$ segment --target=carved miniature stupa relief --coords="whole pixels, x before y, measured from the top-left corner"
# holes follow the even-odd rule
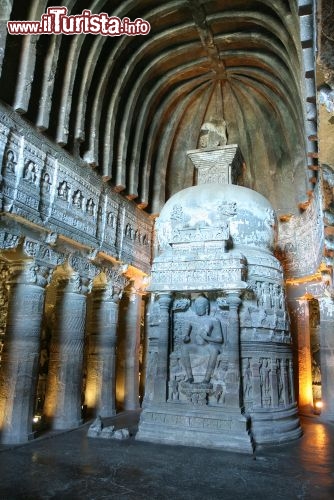
[[[297,438],[301,433],[294,393],[291,339],[281,265],[273,253],[276,235],[276,216],[269,202],[259,193],[236,184],[242,173],[243,159],[238,146],[234,144],[227,145],[226,129],[220,123],[203,124],[200,140],[200,148],[186,153],[197,169],[197,185],[180,191],[169,199],[156,222],[159,251],[153,262],[150,287],[151,299],[148,316],[149,338],[146,390],[137,439],[165,443],[219,448],[251,453],[257,444],[279,443]]]

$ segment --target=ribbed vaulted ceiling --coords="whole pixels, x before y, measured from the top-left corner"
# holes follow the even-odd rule
[[[149,35],[112,37],[96,35],[66,36],[62,35],[20,36],[7,35],[1,42],[4,47],[0,85],[0,98],[21,113],[48,136],[96,169],[110,185],[153,213],[157,213],[172,194],[193,184],[194,170],[184,152],[197,147],[201,124],[211,119],[224,117],[228,131],[228,143],[239,143],[245,162],[244,184],[265,194],[280,213],[296,211],[297,203],[304,199],[307,188],[302,90],[302,68],[296,0],[164,0],[62,0],[61,5],[67,7],[70,14],[79,14],[86,9],[133,20],[140,17],[152,24]],[[42,0],[0,0],[1,19],[24,20],[39,19],[47,7],[58,2]]]

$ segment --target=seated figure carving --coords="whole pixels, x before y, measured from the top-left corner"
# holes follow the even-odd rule
[[[30,183],[35,184],[37,176],[36,172],[36,168],[35,164],[31,161],[29,161],[26,166],[24,170],[24,174],[23,176],[24,180],[25,180]]]
[[[12,173],[15,173],[15,167],[16,165],[14,152],[12,150],[8,150],[7,155],[7,160],[5,164],[5,171]]]
[[[191,363],[190,354],[195,354],[200,355],[205,354],[209,354],[209,359],[206,368],[205,376],[201,384],[209,384],[215,368],[218,356],[221,350],[223,342],[223,338],[220,321],[216,318],[209,316],[209,308],[210,304],[208,299],[204,296],[198,296],[194,302],[194,306],[196,315],[185,323],[185,328],[182,340],[181,351],[181,361],[186,372],[187,378],[186,383],[191,384],[195,384]]]

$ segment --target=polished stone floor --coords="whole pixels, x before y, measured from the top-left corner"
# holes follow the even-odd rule
[[[138,499],[223,500],[312,499],[319,500],[334,499],[334,424],[324,424],[318,417],[310,416],[302,419],[304,434],[302,438],[287,445],[258,449],[253,456],[207,449],[152,444],[136,441],[132,438],[122,441],[87,438],[88,424],[69,432],[49,433],[21,446],[0,446],[0,500],[35,500],[54,499],[65,500]],[[135,434],[138,414],[134,412],[126,412],[106,421],[107,426],[114,422],[116,428],[128,427]]]

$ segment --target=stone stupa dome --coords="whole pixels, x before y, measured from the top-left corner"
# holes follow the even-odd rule
[[[261,194],[251,189],[236,184],[242,171],[243,161],[237,144],[228,146],[204,148],[187,153],[197,169],[197,185],[182,190],[172,196],[162,209],[155,225],[159,249],[152,266],[151,290],[194,290],[225,289],[232,286],[241,288],[246,286],[246,281],[269,279],[278,284],[282,282],[282,272],[280,264],[273,254],[277,228],[275,213],[269,201]]]
[[[206,241],[229,240],[231,247],[240,250],[244,247],[253,247],[263,250],[272,251],[276,236],[276,217],[271,205],[267,199],[256,191],[240,186],[229,184],[208,183],[187,188],[173,195],[164,206],[157,221],[156,227],[158,239],[161,247],[165,249],[169,245],[199,240]]]

